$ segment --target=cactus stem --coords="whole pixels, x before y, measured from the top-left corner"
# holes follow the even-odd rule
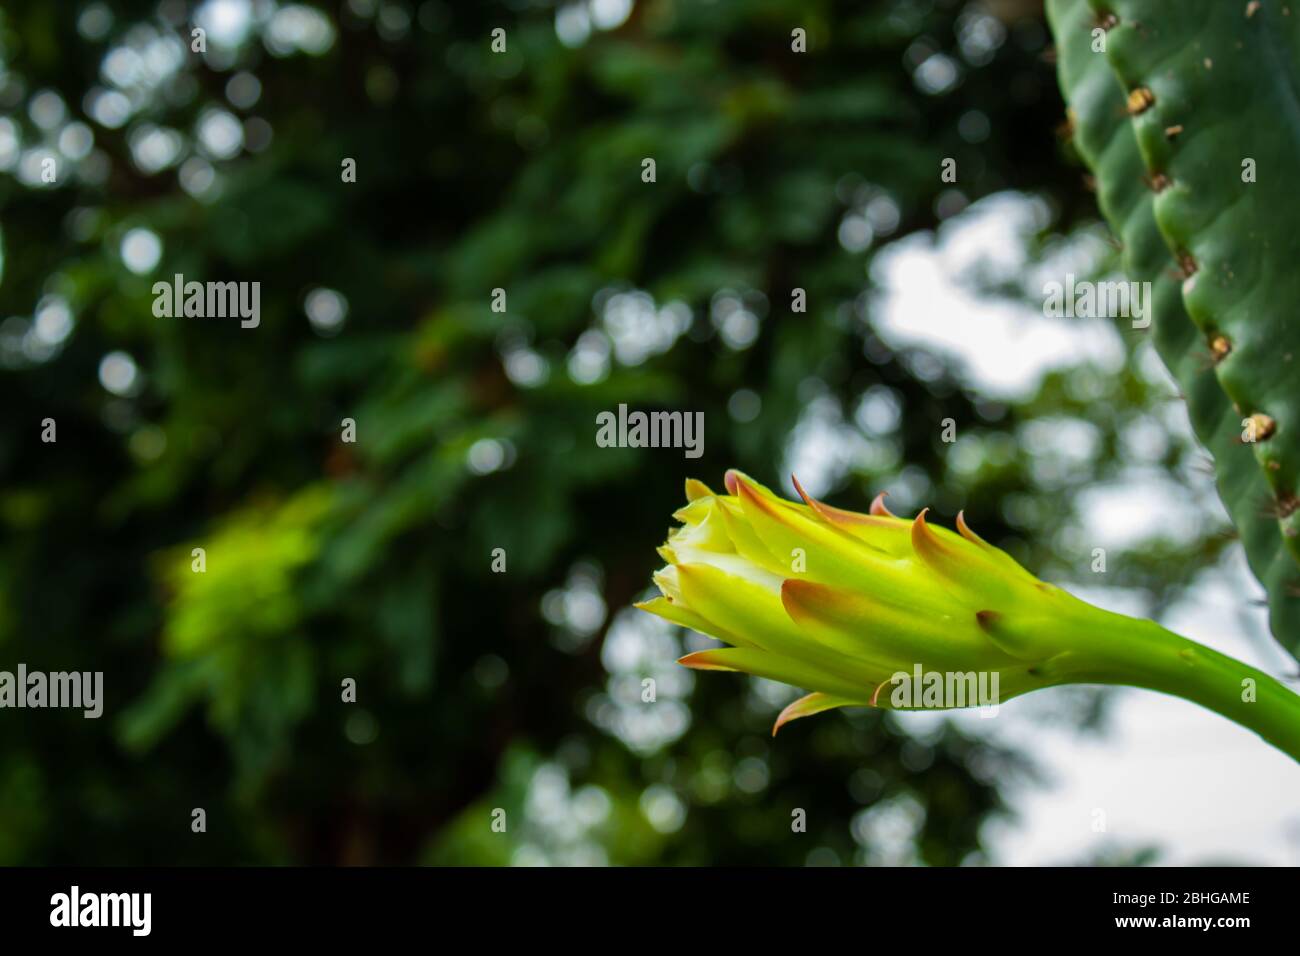
[[[1191,700],[1248,728],[1300,761],[1300,697],[1274,678],[1250,666],[1168,632],[1153,623],[1133,621],[1097,638],[1109,645],[1108,667],[1128,657],[1112,674],[1102,670],[1087,674],[1088,664],[1080,661],[1082,672],[1069,675],[1077,682],[1133,684],[1163,693],[1170,693]],[[1242,699],[1242,688],[1247,677],[1255,684],[1257,698],[1248,702]]]

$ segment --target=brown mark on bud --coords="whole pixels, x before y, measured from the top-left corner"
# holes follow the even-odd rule
[[[1261,412],[1257,412],[1247,417],[1251,424],[1256,441],[1267,441],[1276,431],[1276,421],[1268,415]]]
[[[1135,116],[1144,113],[1155,104],[1155,94],[1148,87],[1139,87],[1132,90],[1128,95],[1127,106],[1129,114]]]

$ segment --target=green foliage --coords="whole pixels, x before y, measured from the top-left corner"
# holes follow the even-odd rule
[[[833,408],[843,436],[865,396],[881,388],[897,402],[897,421],[871,441],[876,455],[833,472],[829,498],[861,510],[881,486],[907,486],[950,518],[962,506],[980,534],[1065,582],[1091,578],[1076,540],[1079,490],[1123,474],[1120,434],[1159,415],[1161,396],[1133,359],[1119,369],[1073,368],[1048,377],[1039,395],[1013,407],[975,394],[950,362],[881,341],[869,275],[874,255],[980,197],[1012,189],[1042,196],[1057,214],[1043,245],[1062,241],[1093,209],[1050,139],[1060,106],[1035,16],[981,23],[1005,41],[969,57],[958,39],[984,11],[961,3],[636,3],[629,22],[569,47],[558,40],[551,7],[438,2],[403,5],[408,26],[389,35],[363,3],[314,7],[334,31],[326,51],[271,51],[259,23],[220,62],[189,55],[119,128],[87,116],[110,52],[180,35],[198,5],[115,2],[109,32],[91,39],[45,0],[14,0],[0,12],[0,103],[28,146],[45,142],[26,111],[33,93],[50,89],[93,134],[97,158],[49,189],[0,173],[5,266],[0,291],[0,662],[105,671],[106,717],[0,717],[0,859],[4,862],[371,863],[527,861],[559,839],[526,796],[560,769],[583,800],[613,804],[589,837],[614,863],[799,863],[877,859],[867,814],[902,806],[916,825],[911,857],[926,864],[981,859],[983,822],[1004,807],[999,782],[1026,771],[1016,754],[948,728],[923,736],[871,714],[839,715],[771,744],[772,688],[739,680],[692,684],[666,663],[689,639],[677,631],[652,634],[654,659],[611,664],[611,622],[649,587],[656,541],[689,473],[716,479],[731,465],[772,482],[815,405]],[[620,404],[705,413],[705,457],[594,446],[595,415]],[[174,275],[262,282],[262,325],[152,316],[151,283]],[[1217,557],[1202,535],[1135,549],[1133,582],[1164,602],[1181,582],[1148,571],[1176,551],[1190,574]],[[620,349],[606,305],[626,293],[640,321],[688,310],[691,322],[656,348]],[[1062,419],[1088,426],[1099,450],[1065,469],[1020,439],[1031,426]],[[194,127],[209,109],[236,115],[247,136],[239,155],[220,160],[195,146]],[[183,150],[162,170],[145,170],[133,144],[153,126],[182,132]],[[729,289],[758,319],[752,343],[726,342],[714,298]],[[867,248],[849,251],[837,229],[874,199],[892,211]],[[306,294],[326,286],[349,303],[343,326],[319,330],[303,315]],[[121,240],[137,227],[160,238],[161,260],[143,275],[124,267]],[[55,349],[34,351],[37,311],[62,301],[74,326]],[[663,689],[646,739],[621,703],[653,674]],[[106,390],[97,369],[115,351],[131,355],[140,375],[126,395]],[[918,65],[939,54],[959,66],[959,83],[927,91],[914,78]],[[240,71],[257,75],[259,101],[236,108],[226,89]],[[488,811],[521,809],[505,845],[489,844]],[[596,374],[572,375],[582,341],[606,343]],[[598,622],[576,627],[564,603],[596,597]],[[1191,455],[1174,442],[1153,468],[1181,475]],[[810,840],[789,840],[790,807],[808,810]],[[488,31],[506,24],[510,54],[489,53]],[[809,54],[790,54],[791,25],[808,28]],[[759,415],[733,415],[737,393],[758,395]],[[209,810],[206,840],[187,829],[195,806]],[[949,155],[963,172],[955,189],[936,175]],[[934,439],[943,418],[957,423],[957,447]],[[791,288],[807,290],[808,313],[789,311]],[[39,442],[43,418],[58,420],[58,443]],[[640,181],[643,156],[658,159],[657,183]],[[340,182],[341,158],[357,159],[357,182]],[[206,548],[206,574],[190,571],[192,547]],[[489,308],[496,287],[510,297],[505,315]],[[491,571],[493,549],[506,549],[508,572]],[[339,700],[346,678],[357,680],[357,703]],[[340,440],[342,419],[356,420],[357,442]]]

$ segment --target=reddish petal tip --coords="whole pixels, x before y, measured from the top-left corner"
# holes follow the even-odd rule
[[[732,669],[716,663],[713,653],[708,650],[689,653],[677,659],[676,663],[691,669],[700,670],[717,670],[726,671]]]
[[[928,525],[926,518],[929,508],[922,509],[912,521],[911,532],[911,539],[913,547],[918,555],[932,563],[939,558],[951,556],[948,548]]]
[[[804,502],[811,508],[815,509],[816,505],[801,485],[796,476],[792,472],[791,477],[792,483],[796,491]]]
[[[887,685],[892,684],[892,678],[881,682],[875,689],[871,698],[871,707],[879,707],[878,698],[882,689]]]
[[[792,620],[800,622],[806,614],[810,601],[823,587],[807,581],[794,578],[787,578],[781,584],[780,595],[783,607]]]
[[[897,517],[884,505],[884,500],[888,493],[887,491],[881,491],[874,499],[868,512],[872,515],[886,517]]]
[[[813,692],[792,702],[781,711],[774,724],[771,735],[775,737],[780,728],[791,721],[814,715],[843,706],[861,705],[861,700],[839,697],[819,692]]]
[[[832,525],[838,525],[850,518],[849,514],[830,507],[811,497],[800,484],[792,473],[791,480],[796,490],[807,507],[817,516]]]
[[[964,518],[964,510],[958,512],[955,523],[958,531],[964,538],[975,544],[986,547],[987,545],[969,526]]]
[[[738,495],[738,488],[741,482],[739,473],[735,469],[730,469],[725,473],[724,480],[725,486],[729,494]]]

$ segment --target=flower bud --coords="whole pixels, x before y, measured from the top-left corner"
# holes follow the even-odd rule
[[[789,720],[842,706],[867,705],[905,709],[985,705],[1072,678],[1079,635],[1111,616],[1032,576],[1004,552],[979,539],[958,514],[957,533],[929,524],[925,510],[910,521],[890,514],[878,497],[867,515],[833,508],[809,497],[795,481],[803,503],[788,502],[734,469],[725,475],[727,494],[720,496],[698,481],[687,482],[688,504],[674,514],[681,524],[658,551],[668,564],[653,577],[663,596],[637,606],[730,645],[688,654],[678,662],[695,669],[745,672],[812,691],[782,712],[773,731]],[[979,688],[994,687],[994,700],[977,699],[969,684],[951,676],[979,678]],[[958,692],[934,695],[932,675],[947,675],[940,688]],[[911,686],[920,677],[927,688]]]

